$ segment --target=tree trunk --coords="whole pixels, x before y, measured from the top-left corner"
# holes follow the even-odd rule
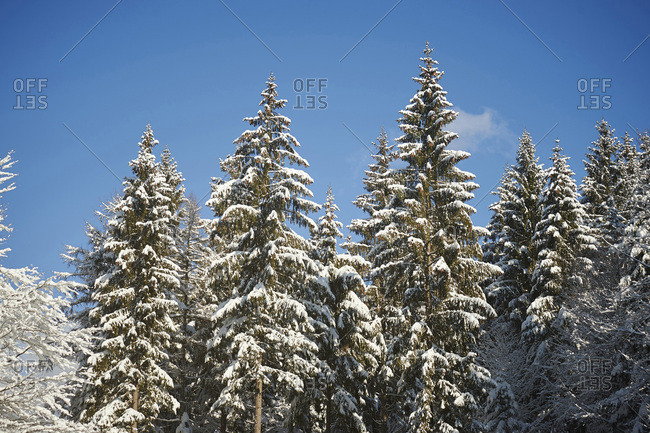
[[[133,394],[133,404],[132,406],[133,410],[137,411],[138,410],[139,398],[139,384],[137,384]],[[132,426],[132,433],[137,433],[138,429],[137,425],[137,421],[133,421]]]
[[[383,392],[380,396],[380,433],[388,433],[387,415],[386,404],[386,396]]]
[[[255,397],[255,422],[254,433],[261,433],[262,409],[262,398],[263,386],[262,379],[258,377],[257,382],[257,391]]]
[[[332,431],[333,417],[332,396],[331,387],[328,385],[326,393],[326,420],[325,433],[329,433]]]
[[[220,433],[226,433],[227,429],[227,415],[225,410],[222,410],[221,413],[221,420]]]

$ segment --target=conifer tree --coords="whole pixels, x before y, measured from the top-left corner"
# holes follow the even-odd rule
[[[353,204],[367,214],[366,218],[352,220],[349,229],[361,238],[360,242],[352,243],[347,249],[358,253],[365,257],[370,256],[370,251],[376,242],[376,235],[383,227],[384,221],[378,213],[389,205],[392,196],[391,185],[395,183],[393,177],[394,171],[390,166],[391,162],[395,160],[397,156],[394,149],[394,145],[389,144],[386,132],[382,129],[381,133],[376,143],[372,143],[377,152],[372,155],[374,162],[370,164],[365,172],[366,176],[363,181],[365,192],[354,199]]]
[[[620,149],[618,141],[614,135],[614,131],[604,119],[595,125],[599,135],[597,140],[592,143],[594,147],[589,147],[589,151],[584,162],[586,173],[581,187],[582,199],[590,218],[590,226],[598,231],[604,242],[603,247],[606,251],[611,244],[618,242],[617,227],[620,221],[620,213],[617,205],[622,199],[615,197],[616,187],[621,175],[616,164],[617,154]]]
[[[489,228],[493,240],[489,242],[488,249],[492,257],[488,261],[501,267],[503,273],[487,289],[488,299],[500,314],[504,312],[511,318],[520,323],[526,306],[526,298],[532,287],[532,273],[536,263],[536,250],[532,240],[536,224],[541,220],[541,211],[538,207],[538,202],[545,179],[545,175],[536,153],[535,146],[529,133],[524,130],[517,153],[517,164],[507,168],[497,192],[500,200],[490,207],[494,212]]]
[[[212,264],[217,274],[212,285],[215,290],[225,290],[230,292],[213,315],[213,334],[208,346],[210,352],[208,360],[222,370],[222,386],[219,398],[214,402],[213,411],[221,410],[227,414],[229,424],[240,432],[253,426],[256,433],[261,433],[263,407],[269,418],[278,407],[269,407],[272,399],[277,404],[290,404],[289,395],[298,395],[304,391],[304,380],[317,372],[317,345],[307,337],[314,329],[305,306],[299,297],[318,269],[316,263],[309,257],[310,243],[291,228],[289,224],[315,229],[315,223],[306,215],[320,207],[308,198],[313,195],[307,186],[313,181],[303,170],[289,166],[307,167],[309,163],[297,154],[298,141],[289,133],[290,120],[278,112],[287,102],[277,98],[275,78],[271,75],[262,94],[261,108],[256,116],[244,119],[254,128],[244,132],[235,142],[237,146],[236,152],[221,162],[221,167],[230,179],[226,181],[215,180],[208,206],[213,209],[215,218],[212,224],[213,236],[230,239],[223,254]],[[254,401],[254,414],[247,410]]]
[[[370,379],[369,388],[376,397],[374,406],[368,408],[369,413],[365,418],[371,418],[375,430],[384,433],[388,432],[390,423],[400,422],[397,413],[402,403],[397,396],[397,384],[391,366],[399,349],[391,344],[398,341],[397,337],[405,331],[406,321],[401,307],[403,294],[396,288],[384,283],[384,268],[392,263],[394,250],[389,236],[379,237],[380,233],[387,234],[398,221],[397,217],[402,203],[396,192],[402,189],[399,180],[399,173],[391,165],[398,157],[394,144],[390,144],[384,129],[374,145],[376,150],[371,163],[365,173],[364,185],[365,193],[360,195],[353,203],[368,215],[364,218],[353,220],[349,226],[350,230],[361,238],[358,242],[348,242],[342,245],[348,250],[360,254],[368,261],[362,267],[367,283],[364,300],[381,324],[382,354],[378,359],[379,365]]]
[[[369,388],[369,381],[378,366],[378,358],[382,356],[383,348],[380,321],[372,316],[368,307],[362,300],[365,285],[361,277],[350,264],[359,260],[350,260],[350,256],[338,254],[336,248],[338,239],[343,238],[340,229],[342,225],[337,219],[338,206],[334,202],[334,198],[330,187],[324,207],[325,214],[320,218],[317,230],[313,236],[315,247],[314,253],[322,268],[321,274],[328,287],[325,292],[330,296],[324,299],[324,306],[328,312],[330,329],[326,331],[320,339],[323,382],[325,389],[322,396],[325,400],[325,432],[347,431],[358,433],[368,432],[366,415],[376,404],[376,398]]]
[[[619,211],[621,222],[620,226],[621,232],[619,237],[623,235],[622,230],[631,217],[631,198],[639,182],[639,177],[642,175],[640,167],[640,157],[633,138],[626,132],[620,144],[620,149],[616,155],[616,171],[620,174],[614,190],[614,196],[617,201],[616,206]]]
[[[551,323],[557,316],[562,300],[570,290],[582,284],[584,276],[591,266],[591,260],[587,257],[595,248],[596,240],[591,234],[591,230],[584,224],[587,217],[584,207],[579,200],[574,175],[567,162],[569,158],[561,154],[562,149],[557,139],[551,159],[553,164],[548,173],[548,182],[541,196],[538,204],[542,211],[542,219],[537,225],[533,241],[538,252],[538,262],[533,274],[533,286],[530,296],[531,303],[527,311],[528,316],[522,325],[523,337],[539,341],[547,336]]]
[[[100,318],[93,317],[90,313],[95,305],[94,300],[94,293],[96,293],[96,283],[99,277],[109,272],[114,261],[114,254],[103,247],[108,235],[107,226],[116,198],[113,203],[103,204],[103,211],[95,211],[99,224],[99,228],[87,222],[85,232],[88,242],[88,247],[66,246],[66,251],[62,256],[65,262],[74,269],[70,276],[76,278],[82,282],[73,296],[68,316],[91,334],[97,342],[101,337],[101,329]],[[91,403],[94,385],[88,381],[84,380],[71,401],[70,410],[73,419],[78,419]],[[78,374],[81,379],[88,379],[89,368],[88,360],[92,352],[78,352],[77,361],[79,365]]]
[[[111,432],[153,431],[160,413],[165,410],[175,412],[179,404],[170,392],[174,385],[170,376],[164,368],[168,364],[170,345],[175,326],[170,316],[176,305],[170,295],[179,287],[178,266],[174,261],[175,249],[170,222],[174,217],[170,192],[172,188],[151,151],[157,143],[148,124],[140,143],[138,157],[129,163],[134,175],[124,181],[122,194],[111,206],[103,249],[111,253],[111,267],[97,278],[93,295],[94,306],[89,317],[101,326],[101,336],[92,356],[88,360],[90,377],[93,388],[89,391],[85,409],[80,419],[91,420],[101,428]]]
[[[392,248],[391,259],[380,268],[384,284],[392,286],[391,290],[404,293],[402,305],[410,328],[400,339],[395,371],[400,374],[399,389],[404,398],[403,411],[408,420],[409,432],[459,431],[470,432],[479,426],[474,416],[486,385],[490,381],[488,372],[474,362],[474,354],[470,350],[475,341],[482,320],[495,313],[486,301],[479,283],[501,271],[495,266],[482,262],[482,251],[477,239],[488,234],[486,230],[472,225],[471,216],[475,211],[468,203],[478,185],[472,181],[475,175],[458,169],[457,164],[469,157],[469,153],[447,148],[457,135],[443,128],[457,117],[439,81],[443,74],[430,55],[432,51],[427,44],[419,77],[414,78],[420,88],[405,109],[401,111],[400,128],[405,134],[397,140],[401,159],[407,166],[401,173],[401,205],[395,222],[378,233],[378,237],[389,242]]]
[[[519,410],[513,391],[506,380],[502,378],[497,378],[496,385],[491,391],[487,401],[486,410],[488,414],[485,431],[489,433],[520,433],[523,429],[523,424],[518,420]]]
[[[180,210],[181,220],[175,239],[177,247],[177,262],[179,266],[179,276],[180,284],[175,296],[179,308],[174,320],[179,328],[174,339],[173,363],[175,368],[174,380],[176,385],[176,391],[180,405],[180,414],[188,413],[187,423],[194,423],[197,417],[204,418],[202,411],[208,412],[204,406],[202,385],[199,379],[203,371],[203,360],[205,356],[205,342],[208,338],[209,319],[203,311],[209,301],[205,291],[206,277],[206,269],[210,255],[206,242],[204,229],[207,222],[200,217],[201,207],[194,196],[190,195]]]
[[[200,410],[205,408],[200,398],[201,390],[197,379],[202,367],[202,360],[205,356],[205,341],[209,338],[205,332],[197,333],[197,321],[204,325],[208,322],[200,315],[204,300],[202,289],[205,277],[204,267],[209,253],[204,243],[203,228],[205,224],[200,215],[201,208],[194,197],[186,198],[183,183],[184,179],[167,145],[161,154],[160,169],[167,186],[161,193],[167,196],[169,201],[170,217],[167,224],[171,232],[175,248],[173,260],[178,266],[179,285],[171,294],[177,305],[172,317],[177,329],[173,336],[168,370],[175,384],[174,396],[179,402],[179,414],[187,419],[185,425],[194,423],[196,417],[203,418],[200,414]],[[173,419],[172,413],[168,413],[164,418]],[[198,329],[205,329],[205,325]]]
[[[650,137],[646,133],[640,136],[640,153],[638,157],[638,173],[632,195],[629,201],[629,221],[624,230],[624,234],[619,249],[628,257],[625,273],[621,280],[622,284],[626,286],[634,282],[640,282],[650,275],[650,155]]]

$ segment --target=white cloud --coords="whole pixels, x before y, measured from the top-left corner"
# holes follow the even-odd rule
[[[497,111],[486,106],[481,114],[473,114],[457,108],[458,116],[447,129],[458,134],[459,138],[452,142],[451,147],[455,149],[460,149],[475,153],[501,153],[507,155],[511,155],[513,151],[517,146],[517,135],[509,129],[506,121],[501,117]]]

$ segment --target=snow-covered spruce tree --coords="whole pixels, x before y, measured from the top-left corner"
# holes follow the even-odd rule
[[[156,143],[151,128],[148,124],[139,146],[138,157],[129,163],[134,175],[124,181],[122,194],[111,206],[104,249],[111,252],[114,259],[109,270],[97,278],[93,295],[95,306],[90,313],[91,320],[99,322],[101,329],[100,340],[88,362],[93,389],[89,392],[85,411],[80,415],[83,420],[93,420],[104,432],[153,431],[160,413],[165,410],[175,411],[179,404],[171,394],[174,382],[163,367],[168,365],[170,344],[175,327],[171,315],[177,304],[170,298],[179,285],[178,266],[174,261],[175,247],[170,222],[174,217],[173,212],[174,206],[169,196],[170,187],[160,165],[156,163],[152,150]]]
[[[518,420],[519,410],[515,397],[509,384],[503,377],[497,377],[496,382],[496,386],[491,390],[487,401],[486,410],[488,417],[485,426],[485,431],[489,433],[518,433],[523,431],[523,424]]]
[[[201,381],[204,370],[203,362],[206,354],[205,343],[209,338],[210,321],[208,316],[204,311],[205,305],[210,302],[210,297],[206,292],[206,271],[210,254],[206,242],[205,229],[206,221],[201,218],[201,207],[194,196],[190,195],[185,201],[180,211],[181,219],[175,238],[180,285],[175,295],[179,308],[173,319],[179,329],[174,336],[174,348],[172,355],[174,368],[172,377],[176,386],[175,393],[180,405],[179,414],[187,413],[187,423],[194,425],[199,421],[204,421],[208,411]]]
[[[319,206],[308,199],[313,195],[307,187],[313,180],[302,170],[288,165],[307,167],[309,163],[297,154],[298,141],[289,133],[290,119],[277,113],[287,102],[277,98],[275,78],[271,75],[262,94],[261,108],[256,116],[244,119],[254,128],[245,132],[236,140],[237,150],[221,162],[221,167],[230,179],[226,181],[215,181],[208,205],[213,209],[215,218],[211,226],[217,236],[229,240],[225,252],[212,264],[216,274],[212,285],[215,290],[229,291],[229,297],[222,302],[213,316],[214,332],[209,344],[208,360],[221,370],[222,387],[219,398],[214,402],[213,411],[225,411],[229,425],[238,432],[253,428],[256,433],[261,433],[263,407],[268,420],[292,403],[287,396],[300,394],[304,389],[304,380],[318,371],[318,346],[307,337],[315,329],[300,296],[318,270],[317,264],[309,255],[311,244],[291,228],[288,223],[315,229],[315,223],[305,214],[318,210]],[[249,409],[254,401],[254,412]]]
[[[351,264],[360,262],[360,258],[355,258],[345,254],[338,254],[336,247],[339,239],[343,237],[339,229],[343,226],[337,219],[336,212],[340,209],[336,206],[330,186],[324,206],[324,215],[320,217],[316,232],[312,236],[315,258],[322,267],[318,282],[327,286],[319,291],[330,295],[323,300],[326,313],[320,322],[329,325],[329,329],[324,329],[317,341],[320,347],[320,357],[323,365],[317,383],[323,387],[320,397],[324,400],[322,404],[325,408],[324,432],[335,432],[342,431],[360,433],[370,431],[367,426],[373,413],[372,408],[377,407],[376,398],[369,389],[369,381],[377,368],[384,349],[380,320],[372,316],[369,307],[361,300],[366,287],[361,277]]]
[[[7,268],[0,265],[0,374],[0,430],[9,433],[39,433],[44,431],[56,433],[75,433],[93,430],[89,426],[67,421],[70,400],[80,383],[76,375],[75,352],[88,350],[89,334],[67,318],[66,313],[74,296],[77,284],[53,278],[42,280],[36,269],[27,267],[16,269]],[[10,153],[0,160],[0,196],[16,188],[13,183],[2,186],[16,175],[10,171],[15,162]],[[10,232],[12,228],[2,223],[5,218],[4,209],[0,209],[0,232]],[[5,258],[10,248],[1,248],[0,259]],[[4,243],[7,238],[0,238],[0,243]]]
[[[507,168],[497,192],[500,200],[490,207],[494,212],[489,228],[493,239],[487,247],[492,257],[489,261],[499,266],[504,271],[486,290],[488,299],[500,314],[505,314],[520,324],[525,314],[528,294],[532,288],[532,273],[536,263],[536,250],[532,240],[535,228],[541,217],[541,211],[537,205],[545,180],[545,175],[536,153],[535,146],[529,133],[524,130],[517,153],[517,163]]]
[[[514,200],[515,185],[512,179],[512,167],[507,165],[500,179],[496,190],[490,193],[498,197],[499,199],[488,207],[492,212],[490,219],[486,227],[489,233],[484,242],[482,248],[484,256],[483,260],[488,263],[496,264],[500,261],[503,254],[503,249],[501,234],[504,229],[505,206]],[[496,278],[488,280],[484,283],[486,287],[493,283]],[[487,296],[488,300],[495,296]],[[491,301],[493,306],[495,301]],[[502,308],[497,308],[498,312]]]
[[[374,160],[365,172],[364,185],[365,193],[360,195],[353,203],[368,215],[364,218],[353,220],[348,228],[361,238],[356,242],[349,241],[342,245],[349,251],[362,255],[368,262],[370,270],[360,269],[368,283],[363,299],[376,317],[380,318],[384,350],[378,360],[380,365],[370,379],[369,388],[376,397],[375,405],[368,408],[370,413],[365,418],[371,418],[373,431],[388,433],[391,423],[400,423],[400,417],[396,415],[402,403],[397,397],[396,379],[390,366],[398,350],[393,349],[389,342],[397,342],[405,330],[406,321],[404,319],[402,309],[403,292],[393,291],[389,285],[384,284],[383,275],[384,266],[391,266],[395,249],[388,237],[379,238],[377,235],[388,227],[398,223],[397,217],[401,207],[401,201],[395,192],[403,188],[398,179],[399,173],[390,165],[398,157],[394,144],[389,143],[386,133],[382,130],[375,146],[376,151],[372,156]]]
[[[186,198],[183,183],[184,179],[167,145],[161,154],[160,169],[165,179],[165,188],[160,192],[168,198],[170,213],[168,223],[175,248],[173,259],[178,266],[179,286],[171,293],[178,306],[171,316],[177,330],[172,337],[169,365],[165,367],[175,383],[173,395],[179,403],[179,414],[182,420],[181,425],[187,424],[194,425],[198,419],[204,419],[201,409],[206,410],[200,397],[201,391],[198,379],[202,366],[202,361],[205,357],[205,342],[209,337],[207,333],[207,322],[201,314],[204,298],[202,289],[204,285],[205,275],[204,267],[209,253],[205,244],[205,238],[203,230],[205,224],[200,215],[201,207],[194,197]],[[173,412],[167,411],[160,416],[166,419],[175,419]],[[202,332],[197,334],[197,322],[201,323]]]
[[[120,198],[115,198],[113,203],[103,204],[103,210],[96,212],[98,227],[86,222],[86,228],[85,233],[89,242],[86,247],[66,246],[66,251],[62,256],[64,260],[73,270],[70,276],[82,282],[75,294],[68,313],[69,318],[77,323],[91,334],[96,343],[101,337],[101,329],[100,318],[92,317],[90,313],[95,305],[93,298],[96,288],[97,279],[108,272],[115,260],[114,253],[103,248],[108,236],[107,223],[112,218],[111,213],[115,203]],[[72,400],[70,410],[73,419],[80,419],[81,413],[85,411],[88,403],[92,400],[93,384],[87,380],[83,380],[83,384],[77,391]],[[92,352],[77,353],[78,373],[80,378],[87,379],[89,370],[88,360]]]
[[[590,218],[590,226],[597,230],[599,236],[603,237],[601,244],[602,250],[606,251],[611,244],[618,242],[620,235],[620,213],[617,204],[624,200],[615,196],[616,188],[620,175],[616,162],[620,148],[617,137],[614,136],[614,131],[606,121],[603,119],[595,125],[599,135],[597,139],[589,149],[584,162],[586,174],[581,185],[582,199]]]
[[[641,152],[639,156],[639,169],[634,190],[628,203],[630,219],[625,228],[623,237],[618,250],[623,252],[629,259],[625,268],[625,274],[621,279],[621,283],[625,285],[641,281],[650,275],[650,138],[647,133],[640,136],[640,142]]]
[[[112,261],[112,253],[107,251],[103,247],[106,237],[106,228],[105,223],[109,218],[105,213],[97,211],[96,215],[99,220],[99,228],[87,222],[85,233],[89,243],[87,247],[66,246],[66,251],[62,256],[65,262],[75,270],[70,275],[82,281],[82,285],[77,291],[71,306],[70,316],[84,327],[89,329],[97,325],[90,320],[89,314],[92,304],[92,296],[97,278],[108,270]],[[111,207],[105,205],[105,212]]]
[[[478,185],[471,181],[475,176],[459,169],[456,164],[469,157],[469,153],[447,148],[457,135],[443,128],[457,117],[439,81],[443,74],[430,55],[432,51],[427,44],[419,77],[413,78],[421,87],[404,110],[399,125],[404,135],[397,139],[401,159],[408,165],[401,174],[402,207],[398,213],[398,220],[378,233],[378,238],[389,241],[392,248],[391,261],[385,261],[380,270],[384,283],[393,286],[390,290],[404,293],[402,305],[411,328],[401,336],[394,371],[400,375],[399,392],[403,397],[403,409],[408,425],[408,431],[421,433],[443,431],[472,432],[479,426],[474,414],[490,380],[489,373],[474,362],[475,354],[470,350],[478,334],[481,321],[495,314],[485,299],[479,283],[499,273],[498,267],[483,262],[479,238],[488,235],[487,230],[472,225],[471,216],[476,210],[467,204]]]
[[[648,294],[650,287],[649,281],[622,287],[610,284],[600,284],[598,276],[596,283],[565,301],[562,308],[564,326],[554,328],[554,335],[541,365],[527,368],[537,370],[537,375],[544,378],[535,387],[535,394],[550,396],[542,405],[539,400],[528,411],[532,422],[531,431],[540,432],[644,432],[650,430],[650,394],[647,389],[650,384],[650,360],[647,355],[647,342],[650,332]]]
[[[372,143],[376,151],[372,156],[373,161],[365,172],[366,176],[363,181],[366,193],[359,195],[352,203],[368,215],[364,219],[353,219],[348,228],[362,239],[358,242],[350,242],[346,247],[349,251],[357,253],[368,258],[371,248],[376,244],[376,235],[384,226],[385,222],[378,213],[389,205],[392,194],[390,187],[395,182],[393,178],[394,172],[389,165],[398,157],[394,149],[395,145],[390,145],[386,133],[383,128],[376,142]]]
[[[621,228],[620,236],[623,236],[624,225],[628,223],[631,218],[631,198],[635,191],[640,179],[640,157],[633,138],[626,132],[620,143],[619,141],[620,149],[616,154],[616,170],[620,175],[617,181],[614,191],[614,196],[617,201],[616,206],[619,212],[621,223]]]
[[[592,230],[585,225],[587,218],[586,210],[579,200],[574,174],[567,162],[569,158],[561,154],[562,149],[557,139],[551,159],[553,164],[548,173],[548,182],[540,198],[538,206],[542,209],[542,220],[537,224],[533,241],[538,252],[538,261],[533,274],[533,287],[530,294],[530,304],[527,311],[528,316],[521,327],[523,338],[533,341],[540,341],[547,337],[552,323],[556,318],[563,299],[571,290],[581,286],[592,264],[591,259],[587,257],[595,251],[596,240],[592,235]]]

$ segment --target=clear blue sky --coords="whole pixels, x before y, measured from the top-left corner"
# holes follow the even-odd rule
[[[280,96],[290,101],[284,113],[292,119],[292,132],[302,144],[301,154],[309,160],[315,198],[322,202],[328,185],[332,183],[344,224],[360,214],[349,204],[361,190],[363,171],[370,160],[368,152],[343,123],[368,145],[385,126],[391,139],[398,134],[395,119],[417,88],[410,78],[418,73],[418,61],[426,40],[435,48],[434,55],[446,73],[442,82],[453,105],[462,113],[453,129],[461,135],[461,146],[474,154],[462,167],[475,173],[480,186],[475,203],[496,184],[507,161],[512,162],[517,138],[526,127],[536,141],[558,124],[539,145],[539,154],[546,163],[555,138],[559,137],[579,177],[583,175],[582,160],[588,144],[595,139],[594,123],[604,116],[620,136],[629,125],[646,130],[649,126],[650,66],[650,39],[629,54],[650,35],[648,1],[598,2],[486,0],[461,2],[422,0],[395,0],[307,2],[300,0],[274,2],[219,0],[185,2],[168,1],[105,0],[89,2],[3,0],[0,5],[0,155],[15,149],[17,190],[5,194],[2,204],[14,229],[6,246],[13,248],[3,266],[37,265],[44,273],[65,269],[59,256],[66,244],[85,245],[84,222],[121,187],[113,175],[63,126],[63,122],[120,177],[129,175],[128,162],[137,154],[137,143],[148,121],[162,145],[168,144],[187,180],[187,190],[201,197],[209,191],[209,178],[221,175],[217,160],[234,150],[232,142],[246,128],[241,118],[255,114],[265,80],[271,72],[276,73]],[[325,78],[327,109],[295,109],[294,79]],[[581,102],[577,84],[581,79],[607,80],[610,110],[577,110]],[[15,91],[15,79],[47,78],[47,87],[39,94]],[[46,96],[47,109],[15,110],[17,96],[25,105],[27,95]],[[479,204],[475,222],[484,225],[489,218],[490,195]],[[59,61],[112,7],[116,6],[63,60]],[[275,56],[230,12],[228,7],[274,52]],[[359,43],[360,39],[394,6],[393,10]],[[592,93],[602,103],[602,87]],[[588,89],[584,103],[591,103]],[[356,48],[339,61],[357,43]]]

